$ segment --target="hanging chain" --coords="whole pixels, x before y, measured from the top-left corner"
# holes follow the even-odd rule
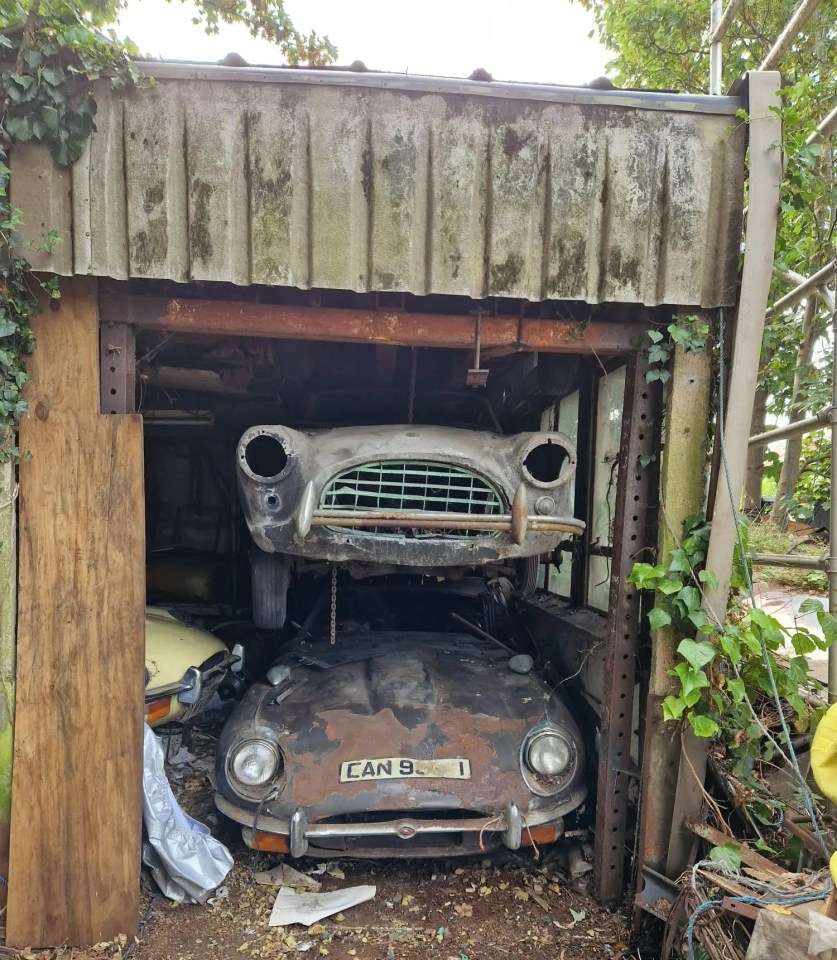
[[[330,618],[330,644],[333,645],[336,643],[336,623],[337,601],[337,570],[336,566],[332,566],[331,581],[331,595]]]
[[[407,420],[408,424],[413,424],[414,418],[414,406],[416,385],[418,352],[416,347],[411,347],[411,363],[408,404],[408,411]]]

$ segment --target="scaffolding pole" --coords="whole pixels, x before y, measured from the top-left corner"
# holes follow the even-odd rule
[[[783,56],[791,46],[798,35],[801,28],[819,6],[821,0],[802,0],[784,29],[758,69],[762,71],[775,70]]]
[[[780,427],[755,435],[749,439],[748,446],[763,446],[773,442],[798,436],[821,429],[831,423],[831,408],[827,407],[820,411],[812,417],[800,421],[796,421]]]
[[[806,145],[811,145],[826,139],[837,133],[837,105],[825,118],[818,126],[814,132],[807,138]]]
[[[766,320],[774,319],[788,309],[826,285],[831,279],[837,275],[837,258],[805,280],[774,304],[766,313]]]

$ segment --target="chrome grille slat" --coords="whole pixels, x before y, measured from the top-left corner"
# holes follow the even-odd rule
[[[391,512],[400,510],[413,513],[448,513],[465,514],[472,517],[489,517],[504,514],[503,498],[494,485],[484,478],[457,466],[427,461],[378,461],[359,465],[336,475],[325,486],[320,501],[320,508],[326,510],[386,511]],[[493,535],[484,530],[433,530],[432,536],[457,539],[468,539]],[[374,527],[361,532],[379,536],[397,533],[391,530],[379,530]],[[405,532],[417,525],[413,522],[405,522]],[[333,527],[339,529],[339,520],[335,520]]]

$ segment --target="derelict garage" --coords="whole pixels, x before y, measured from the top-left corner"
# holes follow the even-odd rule
[[[529,479],[548,486],[576,466],[566,497],[567,529],[550,528],[550,499],[498,494],[496,515],[446,474],[462,511],[480,515],[474,527],[525,545],[553,533],[553,545],[534,561],[519,548],[490,562],[469,524],[452,530],[436,497],[431,518],[408,536],[397,517],[355,515],[356,526],[388,543],[379,578],[402,574],[393,542],[413,540],[413,592],[444,580],[465,594],[461,548],[471,550],[471,568],[510,585],[536,659],[578,682],[578,705],[599,723],[597,803],[588,802],[596,849],[597,894],[609,901],[623,895],[626,837],[636,829],[636,788],[648,654],[637,593],[626,580],[634,561],[655,545],[662,398],[646,375],[645,333],[682,313],[734,304],[745,132],[729,123],[744,101],[321,71],[145,64],[157,82],[124,96],[100,84],[97,134],[74,168],[59,168],[34,146],[12,156],[12,191],[32,237],[53,226],[64,240],[35,265],[63,276],[61,296],[36,320],[38,340],[20,446],[33,455],[20,466],[17,680],[7,936],[9,944],[94,943],[137,928],[144,619],[146,599],[196,617],[257,619],[265,629],[335,633],[344,622],[393,617],[361,553],[295,555],[291,564],[254,568],[255,512],[237,475],[238,441],[248,428],[279,424],[298,434],[350,427],[386,446],[377,459],[431,462],[419,440],[430,427],[483,430],[497,437],[544,431],[570,440],[559,460],[529,461]],[[293,502],[297,533],[332,529],[345,503],[341,486],[332,501]],[[691,358],[687,403],[698,425],[708,421],[709,359]],[[458,628],[491,634],[493,606],[473,596]],[[452,610],[426,592],[403,603],[449,625]],[[251,650],[254,671],[271,664],[263,641]],[[256,451],[242,454],[256,480],[275,476],[260,471]],[[412,455],[398,450],[402,435],[417,433]],[[282,612],[261,581],[282,587]],[[689,449],[702,464],[702,439],[694,435]]]

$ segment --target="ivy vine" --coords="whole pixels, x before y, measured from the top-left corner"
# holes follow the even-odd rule
[[[704,588],[717,589],[717,577],[704,567],[711,524],[698,514],[685,520],[683,542],[660,564],[636,563],[629,578],[639,589],[656,591],[656,603],[647,615],[652,630],[670,629],[682,637],[677,648],[678,661],[669,672],[676,681],[676,691],[663,699],[663,719],[677,723],[688,722],[696,736],[716,739],[730,772],[742,782],[763,794],[755,768],[760,763],[774,760],[775,739],[767,734],[776,721],[771,678],[775,682],[786,717],[799,734],[814,728],[825,709],[825,703],[807,693],[823,688],[811,675],[807,655],[817,650],[826,651],[837,639],[837,617],[826,611],[820,601],[812,597],[803,602],[799,613],[815,613],[823,635],[801,626],[789,629],[762,610],[743,601],[741,592],[747,585],[747,524],[741,519],[744,554],[736,547],[731,583],[733,594],[729,608],[722,612],[724,622],[719,624],[702,609]],[[766,816],[778,805],[766,796],[760,797]]]
[[[4,2],[0,8],[0,376],[3,380],[0,389],[0,460],[18,459],[20,453],[14,439],[18,422],[28,409],[22,390],[28,378],[24,363],[36,346],[30,320],[39,313],[39,298],[42,292],[55,299],[60,295],[56,277],[42,278],[34,274],[20,235],[21,213],[11,202],[9,155],[15,144],[33,141],[47,144],[56,162],[65,166],[77,160],[95,129],[96,102],[92,83],[104,74],[116,88],[137,83],[138,76],[129,58],[137,52],[130,43],[118,42],[113,33],[104,33],[95,11],[84,12],[79,5],[53,0],[38,2]],[[51,230],[36,246],[49,252],[61,239]]]

